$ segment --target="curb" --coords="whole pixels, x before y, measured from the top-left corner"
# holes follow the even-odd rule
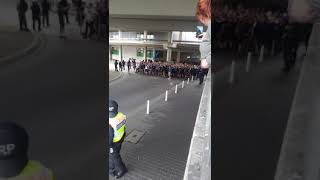
[[[42,39],[40,34],[34,34],[33,32],[34,37],[32,43],[28,44],[30,45],[25,48],[26,49],[19,50],[13,54],[3,57],[0,58],[0,65],[4,65],[9,64],[15,62],[20,58],[24,57],[31,54],[37,50],[40,46]]]
[[[121,78],[123,75],[123,73],[121,71],[120,74],[114,78],[110,80],[109,79],[109,83]]]

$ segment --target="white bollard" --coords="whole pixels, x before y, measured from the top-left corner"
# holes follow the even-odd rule
[[[264,54],[264,44],[261,48],[260,52],[259,61],[259,62],[263,62]]]
[[[147,102],[147,110],[146,114],[149,114],[149,107],[150,103],[148,99]]]
[[[167,102],[168,96],[168,90],[166,90],[165,99],[166,103]]]
[[[234,77],[235,65],[235,61],[232,61],[230,72],[229,84],[230,82],[232,84],[234,81]]]
[[[182,83],[182,88],[184,88],[184,79]]]
[[[177,94],[177,88],[178,86],[176,84],[175,90],[175,94]]]
[[[190,78],[188,78],[187,83],[188,84],[189,84]]]
[[[248,52],[248,55],[246,67],[246,72],[249,72],[250,70],[251,61],[252,53],[250,52]]]

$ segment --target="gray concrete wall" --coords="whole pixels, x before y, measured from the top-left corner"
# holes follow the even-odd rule
[[[304,60],[299,82],[297,86],[296,92],[290,114],[286,131],[283,142],[280,156],[275,177],[275,180],[320,180],[320,24],[315,24],[310,40],[307,55]]]
[[[184,180],[211,180],[211,71],[206,80],[200,103],[195,125],[193,135],[191,141],[188,158],[187,162],[184,176]]]

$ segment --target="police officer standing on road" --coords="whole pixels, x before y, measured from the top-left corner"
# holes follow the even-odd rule
[[[121,73],[122,71],[122,69],[123,65],[121,59],[119,62],[119,66]]]
[[[125,66],[126,64],[124,60],[122,60],[122,65],[124,70],[125,70]]]
[[[134,71],[136,72],[136,62],[134,58],[132,61]]]
[[[296,24],[288,24],[285,29],[285,32],[283,36],[283,40],[284,58],[284,63],[283,72],[289,72],[291,69],[295,64],[296,57],[297,55],[297,51],[299,43],[299,40],[297,30],[298,25]]]
[[[42,10],[42,21],[43,27],[49,27],[50,25],[49,17],[49,13],[51,6],[50,2],[47,1],[49,0],[43,0],[41,4]]]
[[[121,147],[125,137],[126,116],[124,115],[120,112],[118,112],[118,106],[117,102],[113,100],[109,100],[109,174],[118,178],[122,177],[127,171],[127,169],[121,158],[120,153]]]
[[[3,180],[53,180],[53,176],[51,170],[50,170],[43,166],[40,162],[34,161],[29,160],[28,155],[28,151],[29,141],[27,133],[24,128],[21,127],[14,123],[8,122],[2,122],[0,125],[0,179]]]
[[[118,67],[118,61],[116,59],[114,63],[115,67],[115,71],[118,71],[117,65]]]
[[[28,4],[24,1],[26,0],[20,0],[17,5],[17,9],[19,18],[20,31],[29,31],[29,30],[27,26],[26,12],[28,9]]]
[[[41,31],[41,10],[40,6],[36,0],[33,0],[32,3],[31,7],[32,15],[33,26],[33,30],[36,31],[36,21],[38,24],[38,31]]]
[[[128,71],[129,72],[130,72],[131,66],[131,59],[129,59],[127,63]]]

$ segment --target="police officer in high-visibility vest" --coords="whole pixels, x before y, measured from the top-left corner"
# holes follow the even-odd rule
[[[8,122],[2,122],[0,125],[0,180],[53,180],[53,176],[51,170],[50,170],[43,166],[40,162],[29,160],[28,155],[29,138],[24,128],[21,127],[14,123]]]
[[[126,120],[126,116],[124,115],[120,112],[118,112],[118,104],[117,102],[113,100],[109,100],[109,174],[118,178],[122,177],[127,171],[127,169],[121,158],[120,154],[121,146],[124,140],[126,134],[125,132]]]

